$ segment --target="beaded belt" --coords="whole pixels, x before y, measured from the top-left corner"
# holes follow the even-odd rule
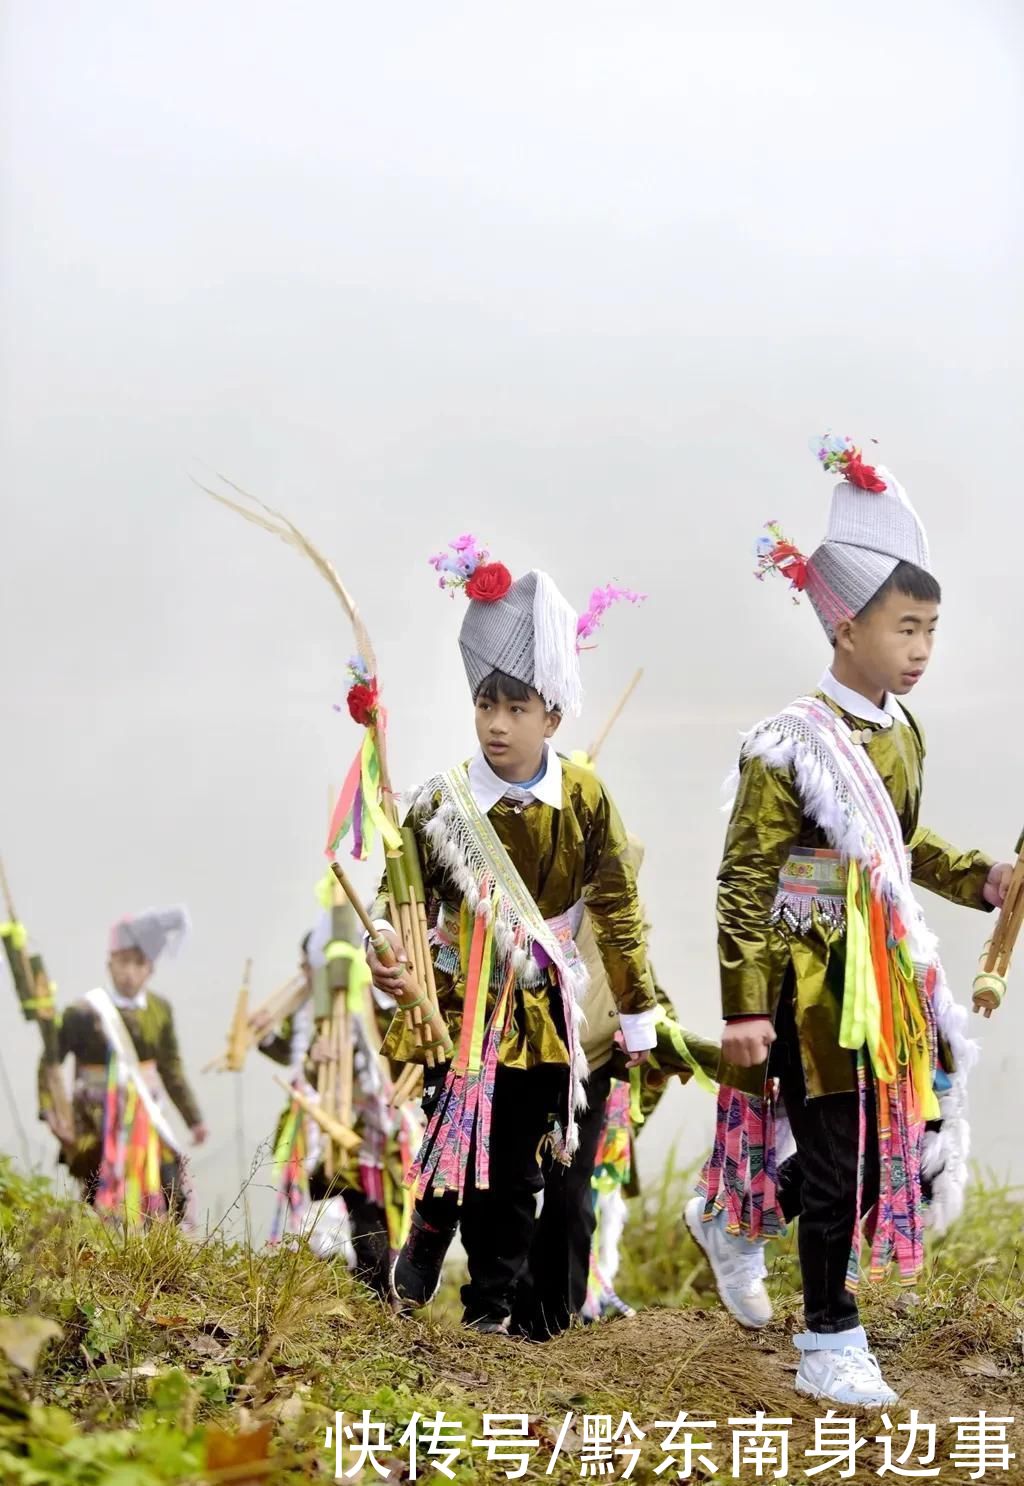
[[[772,911],[772,923],[784,925],[794,933],[805,934],[816,920],[838,930],[844,930],[846,920],[846,866],[840,852],[825,848],[794,848],[780,872],[778,888]]]
[[[430,939],[436,949],[435,964],[437,969],[449,975],[455,976],[460,969],[459,940],[450,933],[447,927],[448,922],[458,923],[458,909],[450,906],[442,906],[435,928],[431,932]],[[583,920],[584,906],[581,899],[564,913],[545,921],[559,942],[567,960],[574,964],[580,957],[575,941]],[[547,969],[552,963],[541,945],[535,943],[532,948],[532,958],[540,969]],[[492,977],[492,986],[496,986],[501,976],[500,967],[496,967]]]
[[[94,1098],[104,1098],[106,1093],[108,1077],[108,1064],[76,1063],[74,1081],[76,1090],[81,1097]],[[139,1066],[151,1092],[158,1096],[160,1089],[158,1070],[155,1060],[141,1060]]]

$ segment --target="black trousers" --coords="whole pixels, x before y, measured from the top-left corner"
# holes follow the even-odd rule
[[[782,1096],[797,1149],[779,1171],[779,1200],[787,1222],[799,1218],[798,1239],[807,1330],[822,1333],[838,1333],[858,1326],[859,1316],[855,1296],[845,1288],[847,1268],[856,1219],[857,1194],[859,1103],[856,1091],[808,1098],[800,1054],[792,996],[788,990],[780,1003],[775,1023],[777,1039],[771,1050],[769,1073],[780,1080]],[[862,1206],[865,1213],[875,1205],[878,1196],[879,1174],[873,1085],[870,1081]]]
[[[341,1192],[350,1217],[353,1245],[356,1259],[355,1276],[383,1299],[387,1299],[390,1293],[391,1254],[386,1213],[383,1206],[370,1200],[360,1190],[346,1188]]]
[[[526,1071],[497,1067],[491,1122],[489,1187],[478,1190],[473,1177],[476,1136],[471,1143],[465,1193],[460,1207],[454,1194],[430,1194],[416,1203],[416,1213],[435,1228],[453,1229],[458,1223],[467,1258],[470,1282],[461,1289],[466,1322],[484,1319],[500,1321],[511,1315],[519,1278],[527,1262],[536,1221],[536,1197],[544,1185],[539,1148],[563,1109],[568,1089],[568,1069],[545,1064]]]
[[[383,1299],[389,1298],[391,1259],[386,1211],[383,1206],[371,1200],[360,1189],[344,1186],[338,1178],[328,1180],[321,1165],[310,1175],[310,1196],[312,1201],[320,1201],[339,1196],[343,1199],[349,1216],[353,1248],[355,1255],[355,1276]]]
[[[592,1242],[596,1221],[591,1181],[612,1081],[608,1066],[595,1071],[587,1080],[588,1109],[579,1117],[579,1146],[570,1167],[547,1155],[543,1164],[543,1206],[532,1237],[527,1265],[519,1278],[512,1315],[512,1332],[543,1342],[567,1329],[582,1309],[587,1293]]]

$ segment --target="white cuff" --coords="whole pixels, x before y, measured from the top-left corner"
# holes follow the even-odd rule
[[[381,919],[373,920],[376,931],[382,931],[395,932],[391,923],[387,920]],[[370,936],[364,931],[362,938],[362,945],[364,954],[369,944]]]
[[[656,1029],[657,1023],[657,1007],[640,1013],[630,1014],[619,1013],[619,1021],[627,1049],[631,1053],[646,1051],[654,1048],[657,1043]]]

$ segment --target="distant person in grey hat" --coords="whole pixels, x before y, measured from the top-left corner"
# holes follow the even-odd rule
[[[151,909],[117,921],[110,931],[108,963],[109,985],[96,988],[64,1011],[59,1030],[60,1059],[75,1057],[73,1094],[74,1142],[62,1146],[60,1160],[81,1183],[84,1199],[105,1215],[133,1226],[164,1213],[181,1222],[186,1213],[187,1194],[178,1138],[166,1115],[162,1094],[166,1092],[198,1146],[207,1139],[207,1130],[183,1067],[170,1003],[150,988],[149,981],[163,953],[177,954],[190,929],[186,908]],[[53,1125],[52,1109],[41,1063],[39,1083],[40,1116]]]
[[[815,689],[751,731],[744,744],[718,887],[718,937],[724,1029],[717,1134],[699,1193],[686,1207],[686,1223],[709,1259],[723,1303],[742,1326],[761,1328],[772,1316],[764,1281],[763,1241],[797,1217],[806,1328],[798,1337],[797,1392],[848,1406],[880,1409],[897,1401],[868,1346],[855,1299],[863,1247],[873,1275],[895,1267],[908,1283],[922,1268],[925,1199],[942,1225],[961,1208],[967,1155],[966,1077],[975,1054],[912,888],[918,885],[978,911],[1002,904],[1011,871],[978,851],[959,852],[921,824],[924,742],[904,701],[924,677],[932,654],[941,598],[923,527],[902,486],[887,470],[868,464],[850,440],[829,434],[813,446],[825,469],[837,474],[825,539],[808,559],[772,524],[759,549],[761,575],[779,571],[811,600],[831,648],[830,664]],[[778,1167],[783,1114],[797,1152]]]

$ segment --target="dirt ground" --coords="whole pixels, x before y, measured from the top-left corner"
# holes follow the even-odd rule
[[[715,1420],[714,1449],[705,1452],[718,1467],[717,1476],[695,1467],[690,1480],[864,1481],[908,1478],[891,1472],[878,1476],[886,1455],[875,1437],[887,1433],[877,1413],[857,1413],[857,1435],[867,1441],[855,1456],[855,1474],[841,1477],[839,1466],[808,1478],[804,1472],[821,1461],[803,1454],[815,1444],[815,1418],[825,1418],[826,1406],[800,1397],[793,1388],[797,1362],[791,1317],[783,1317],[757,1336],[743,1331],[719,1311],[651,1309],[638,1316],[572,1332],[542,1347],[504,1339],[470,1337],[451,1328],[423,1325],[410,1353],[424,1363],[435,1393],[443,1395],[445,1380],[480,1411],[529,1412],[542,1441],[550,1448],[569,1412],[574,1415],[566,1441],[577,1452],[577,1477],[585,1457],[583,1416],[607,1411],[617,1427],[625,1411],[646,1435],[631,1480],[679,1480],[680,1461],[658,1473],[666,1431],[654,1428],[685,1410],[691,1420]],[[1017,1457],[1006,1472],[989,1468],[979,1480],[1024,1483],[1024,1345],[1017,1360],[983,1351],[949,1358],[949,1339],[938,1335],[923,1347],[919,1331],[907,1342],[899,1337],[902,1296],[894,1297],[874,1330],[876,1350],[887,1380],[901,1393],[900,1405],[888,1412],[894,1443],[890,1462],[942,1483],[972,1479],[968,1471],[949,1460],[958,1438],[951,1417],[1017,1416],[1006,1437]],[[788,1420],[788,1466],[777,1475],[778,1459],[733,1474],[731,1419],[753,1419],[759,1409],[769,1419]],[[905,1426],[914,1408],[921,1426],[935,1425],[934,1455],[927,1459],[928,1439],[922,1433],[905,1459],[909,1436]],[[535,1473],[542,1476],[552,1456],[542,1446]],[[620,1456],[614,1469],[621,1479],[627,1462]],[[852,1410],[836,1408],[838,1417],[855,1417]]]

